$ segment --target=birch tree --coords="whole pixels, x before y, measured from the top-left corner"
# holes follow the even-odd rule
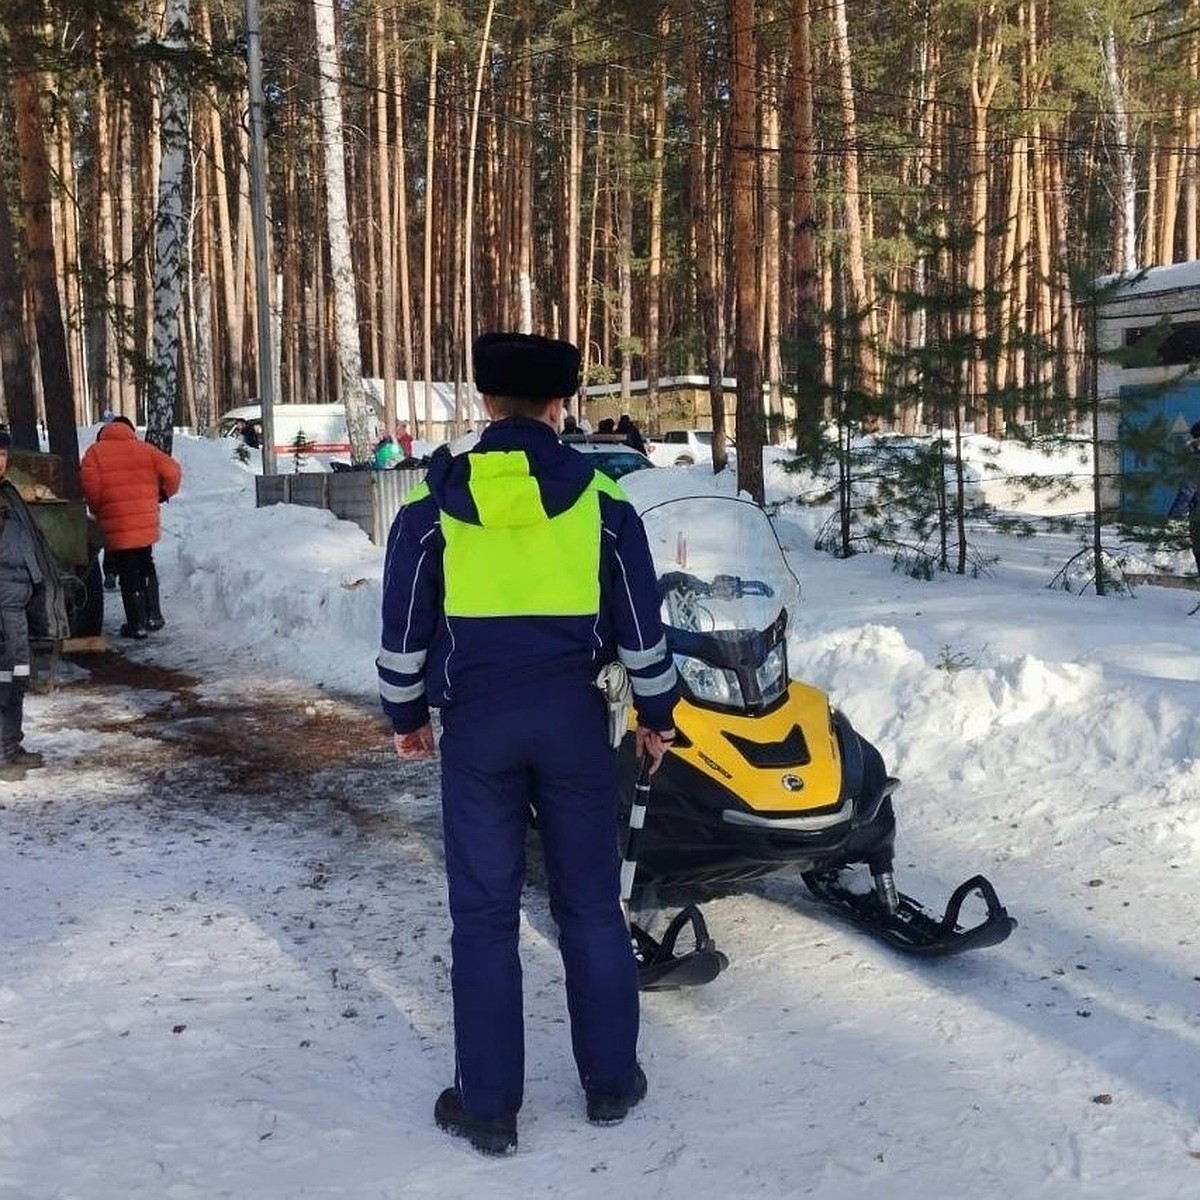
[[[164,58],[160,106],[158,199],[156,216],[153,291],[154,314],[152,359],[146,394],[146,439],[170,454],[180,387],[181,322],[180,317],[186,231],[184,194],[189,145],[189,105],[187,82],[181,63],[191,37],[189,0],[168,0],[159,50]]]
[[[340,62],[334,7],[326,0],[313,0],[317,39],[319,86],[326,196],[327,237],[334,310],[334,342],[341,396],[346,409],[353,462],[367,462],[373,450],[374,430],[362,377],[361,350],[354,270],[348,221]]]
[[[1114,140],[1113,155],[1117,165],[1118,208],[1121,219],[1117,261],[1114,266],[1117,272],[1129,272],[1138,270],[1136,202],[1137,189],[1135,174],[1136,157],[1124,80],[1120,67],[1115,29],[1110,26],[1102,34],[1102,51],[1110,119]]]

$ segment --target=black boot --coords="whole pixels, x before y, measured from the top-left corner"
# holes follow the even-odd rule
[[[146,601],[146,628],[152,632],[162,629],[166,623],[161,612],[160,602],[159,583],[156,573],[147,577],[145,597]]]
[[[461,1097],[455,1087],[445,1089],[439,1096],[435,1106],[435,1121],[438,1127],[455,1136],[466,1138],[476,1150],[485,1155],[505,1155],[514,1153],[517,1148],[517,1123],[515,1117],[490,1119],[469,1117],[463,1110]]]
[[[147,624],[146,597],[145,592],[122,589],[122,599],[126,616],[126,623],[121,626],[119,631],[121,636],[141,640],[147,638]]]

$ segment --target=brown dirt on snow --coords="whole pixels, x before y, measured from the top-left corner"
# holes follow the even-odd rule
[[[59,685],[61,694],[77,693],[83,701],[72,726],[146,741],[132,748],[125,737],[97,751],[101,762],[107,759],[116,767],[132,766],[135,760],[148,759],[160,767],[190,759],[192,768],[204,768],[211,784],[225,792],[290,794],[312,787],[319,775],[373,770],[391,758],[391,734],[380,712],[354,700],[289,680],[222,685],[217,695],[206,695],[206,681],[192,674],[107,651],[73,659],[88,675]],[[94,701],[134,692],[132,716],[127,705],[112,707]]]

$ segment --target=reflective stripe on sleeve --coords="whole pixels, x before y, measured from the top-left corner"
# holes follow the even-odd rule
[[[665,635],[656,645],[644,650],[631,650],[621,646],[617,646],[619,659],[625,667],[630,670],[644,669],[654,665],[661,660],[666,657],[667,649]]]
[[[630,676],[630,680],[634,695],[642,697],[652,697],[668,692],[675,686],[677,679],[676,668],[672,662],[664,671],[657,675],[649,678]]]
[[[394,685],[381,680],[379,687],[380,694],[383,699],[391,703],[408,703],[419,699],[425,695],[426,689],[423,681],[416,684],[405,686]]]
[[[401,674],[415,674],[423,668],[427,655],[427,651],[403,652],[381,649],[376,661],[377,667]]]

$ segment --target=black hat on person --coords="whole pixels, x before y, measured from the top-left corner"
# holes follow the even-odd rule
[[[578,390],[581,359],[578,349],[571,343],[536,335],[511,332],[489,332],[476,337],[473,347],[473,368],[476,387],[481,394],[504,397],[540,400],[562,399],[573,395]]]
[[[6,450],[12,447],[12,435],[10,430],[6,427],[0,425],[0,450]]]

